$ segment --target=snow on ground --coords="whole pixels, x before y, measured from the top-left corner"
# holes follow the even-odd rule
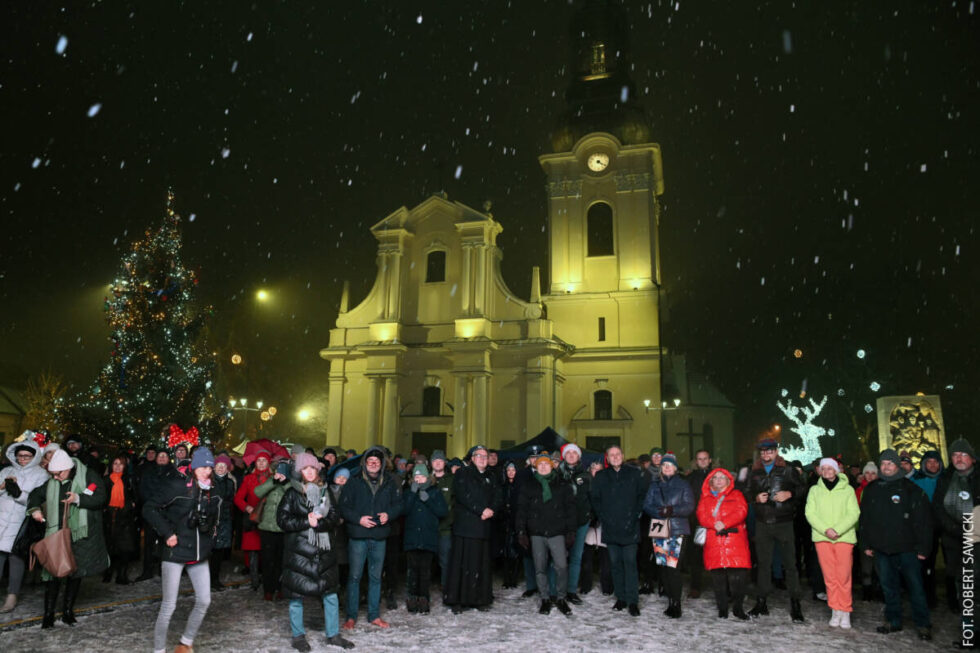
[[[881,636],[873,631],[880,622],[881,604],[856,602],[852,631],[829,628],[827,605],[806,599],[803,603],[807,624],[791,624],[788,613],[788,596],[778,591],[770,600],[771,616],[744,622],[718,619],[711,594],[683,602],[684,616],[676,621],[661,615],[667,600],[653,596],[641,597],[641,618],[610,610],[613,599],[593,590],[568,618],[555,611],[547,617],[537,614],[537,599],[520,599],[521,589],[504,590],[496,586],[497,599],[491,612],[468,611],[456,617],[440,605],[436,590],[431,615],[409,615],[401,602],[398,610],[381,612],[392,627],[386,631],[367,624],[363,608],[357,629],[346,636],[357,644],[355,651],[430,651],[435,650],[566,652],[678,650],[767,652],[777,640],[780,650],[852,653],[886,648],[891,653],[946,649],[958,634],[958,623],[944,607],[934,612],[934,642],[919,642],[906,605],[906,631]],[[159,604],[159,579],[126,586],[101,583],[99,577],[84,580],[76,608],[80,622],[71,628],[58,621],[54,629],[39,629],[43,592],[42,586],[25,587],[21,603],[12,614],[0,615],[0,642],[4,651],[59,652],[152,651],[152,630]],[[264,602],[260,594],[243,586],[212,594],[212,604],[195,643],[195,651],[291,651],[286,601]],[[322,614],[310,599],[305,604],[306,633],[314,651],[340,651],[324,643]],[[171,625],[169,647],[176,645],[194,599],[182,595]],[[191,590],[185,575],[181,590]]]

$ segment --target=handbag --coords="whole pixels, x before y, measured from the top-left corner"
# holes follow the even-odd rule
[[[251,522],[256,524],[260,522],[262,518],[263,511],[266,501],[263,497],[252,512],[248,514],[248,518]]]
[[[651,518],[648,534],[649,537],[663,539],[670,537],[670,518]],[[662,503],[665,503],[662,487],[659,487],[661,495]]]
[[[15,538],[14,543],[11,549],[11,553],[25,560],[29,559],[31,546],[43,538],[45,530],[43,523],[39,522],[28,516],[23,521]]]
[[[34,569],[36,559],[53,578],[63,578],[71,575],[78,569],[72,550],[71,530],[68,524],[68,513],[70,504],[65,503],[62,521],[62,528],[45,537],[31,546],[30,570]]]

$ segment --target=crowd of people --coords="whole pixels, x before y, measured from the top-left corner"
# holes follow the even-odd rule
[[[10,464],[0,470],[0,574],[6,566],[8,592],[0,613],[15,610],[32,544],[68,527],[75,570],[66,575],[42,569],[44,598],[41,628],[53,627],[60,595],[62,622],[75,624],[74,607],[84,576],[122,584],[160,579],[162,598],[153,636],[154,651],[165,651],[182,575],[188,574],[195,600],[176,650],[189,652],[215,593],[226,589],[233,558],[245,584],[271,602],[284,601],[294,649],[310,651],[303,620],[304,598],[323,606],[326,643],[348,649],[363,608],[369,627],[389,628],[381,610],[393,611],[402,592],[407,611],[424,615],[433,611],[433,588],[438,584],[442,605],[454,612],[492,610],[496,575],[507,589],[525,585],[521,599],[534,599],[536,611],[569,615],[596,584],[615,610],[639,618],[641,593],[659,593],[667,598],[666,618],[683,618],[684,572],[689,576],[687,600],[700,598],[704,577],[710,578],[719,619],[747,620],[769,616],[775,587],[787,590],[790,620],[803,623],[804,574],[814,601],[825,602],[831,627],[850,629],[853,596],[884,603],[878,632],[886,635],[903,630],[902,596],[907,594],[917,637],[932,639],[931,611],[938,609],[937,552],[943,550],[947,607],[969,621],[975,558],[963,556],[964,542],[971,543],[980,479],[972,446],[962,438],[949,445],[949,466],[937,450],[924,454],[917,470],[908,455],[888,449],[862,467],[828,457],[804,464],[783,460],[773,439],[759,441],[755,459],[734,470],[714,466],[709,450],[698,451],[686,475],[675,455],[659,448],[630,461],[618,445],[588,460],[573,442],[554,452],[531,450],[517,460],[477,445],[462,459],[448,459],[443,451],[402,457],[376,445],[359,454],[294,446],[291,451],[252,450],[246,457],[181,443],[174,447],[148,446],[140,455],[122,451],[109,458],[73,436],[60,445],[30,431],[5,450]],[[142,558],[142,573],[132,580],[128,572]],[[955,644],[972,646],[964,634]]]

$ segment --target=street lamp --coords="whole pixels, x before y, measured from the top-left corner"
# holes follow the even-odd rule
[[[244,424],[241,440],[247,439],[247,425],[249,413],[254,412],[259,413],[259,416],[262,421],[269,421],[276,414],[276,408],[272,405],[266,410],[262,410],[264,403],[261,399],[255,402],[255,407],[248,406],[248,399],[244,397],[237,400],[233,398],[229,399],[229,407],[231,411],[238,411],[243,413]]]

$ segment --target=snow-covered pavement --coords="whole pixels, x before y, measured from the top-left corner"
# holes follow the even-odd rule
[[[856,602],[852,631],[829,628],[826,604],[804,600],[805,624],[791,624],[785,592],[778,592],[770,601],[772,616],[745,622],[718,619],[710,594],[683,603],[684,617],[673,621],[661,615],[667,600],[657,597],[641,597],[641,618],[610,610],[613,600],[593,590],[568,618],[554,611],[548,617],[537,614],[538,601],[520,598],[520,589],[503,590],[497,585],[495,607],[487,613],[469,611],[455,617],[435,600],[431,615],[409,615],[401,602],[398,610],[381,612],[392,627],[386,631],[366,624],[363,611],[356,631],[346,636],[356,643],[358,651],[531,651],[535,653],[577,651],[642,651],[663,650],[764,652],[772,649],[777,641],[779,650],[853,653],[883,649],[892,653],[947,649],[958,634],[958,623],[944,608],[934,612],[934,642],[918,641],[907,610],[906,631],[886,636],[873,632],[880,621],[881,604]],[[76,608],[79,623],[71,628],[58,621],[55,628],[42,631],[39,627],[43,593],[40,586],[25,588],[23,601],[12,614],[0,615],[0,642],[4,651],[60,652],[152,651],[152,630],[159,604],[159,580],[125,586],[101,583],[99,578],[85,579]],[[284,601],[269,603],[245,586],[214,594],[211,606],[195,644],[195,651],[292,651]],[[314,651],[339,651],[326,645],[322,631],[323,621],[312,599],[306,603],[306,633]],[[183,595],[171,626],[170,646],[176,646],[193,599]],[[185,577],[182,589],[190,589]]]

